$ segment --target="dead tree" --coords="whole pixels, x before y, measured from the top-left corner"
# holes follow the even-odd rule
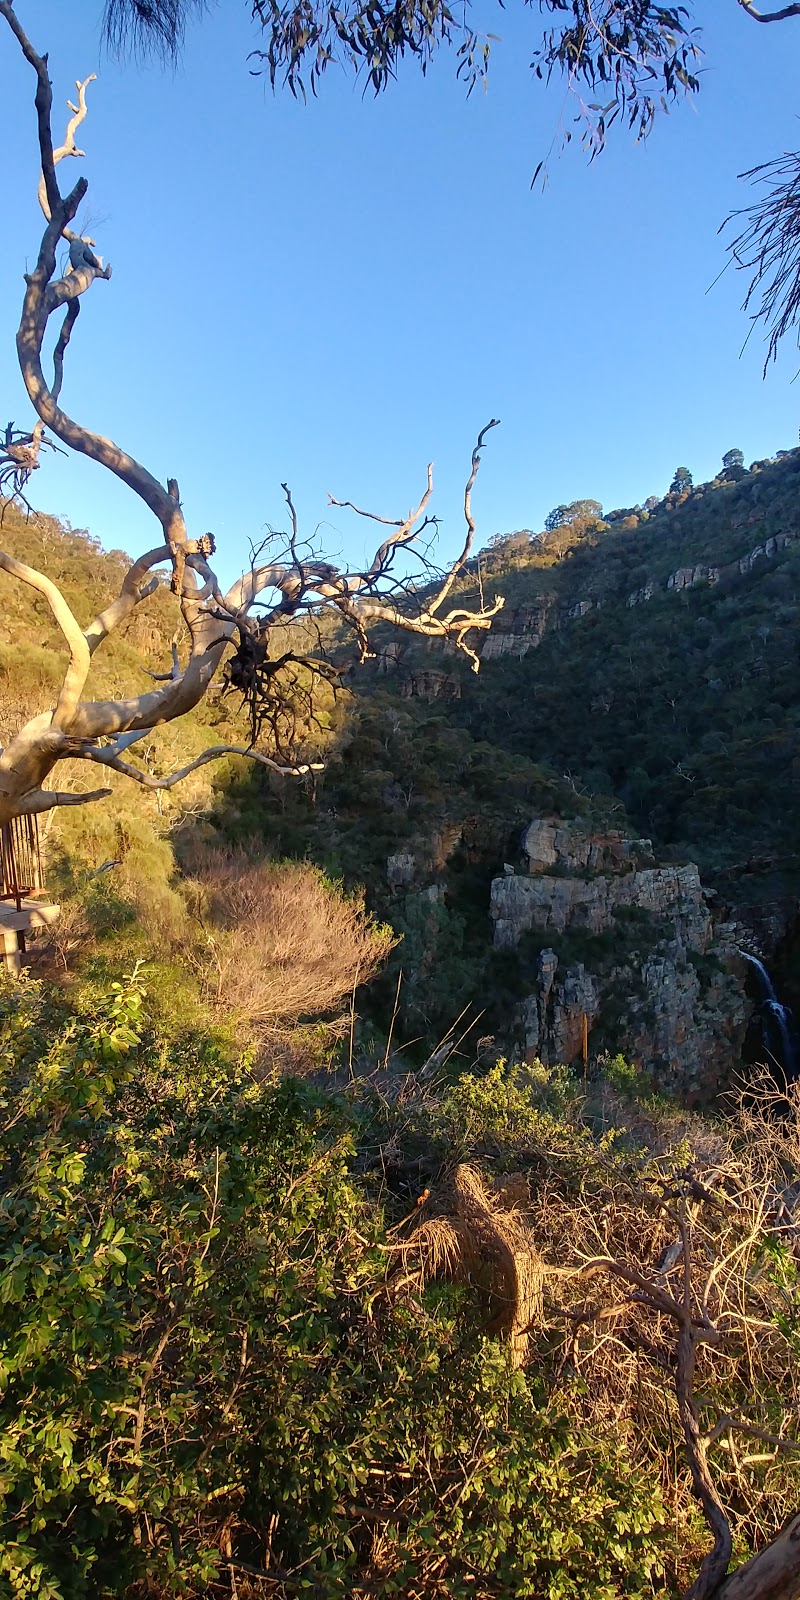
[[[231,754],[245,755],[280,772],[297,774],[310,768],[289,759],[285,748],[258,749],[255,742],[265,726],[278,731],[293,686],[336,676],[324,649],[275,649],[275,639],[284,644],[287,619],[307,625],[330,610],[355,634],[361,659],[369,652],[369,629],[379,622],[430,638],[450,641],[479,665],[469,634],[488,629],[503,600],[474,609],[447,602],[469,556],[475,530],[471,494],[488,425],[477,438],[464,500],[467,533],[460,556],[446,572],[434,576],[423,556],[417,584],[398,573],[400,552],[420,551],[420,534],[435,523],[427,514],[432,492],[432,468],[420,501],[404,518],[373,518],[389,530],[365,571],[340,571],[301,541],[291,494],[283,485],[292,527],[278,558],[256,563],[224,594],[208,561],[215,549],[213,535],[188,536],[176,479],[163,484],[122,448],[72,419],[59,405],[65,357],[85,293],[112,274],[95,250],[95,242],[72,225],[89,186],[82,176],[66,195],[60,191],[57,168],[64,159],[82,157],[74,137],[85,116],[88,79],[78,85],[63,145],[53,147],[52,94],[47,58],[34,51],[10,0],[0,0],[0,13],[34,74],[41,172],[39,195],[45,226],[34,270],[27,276],[17,347],[23,382],[39,420],[30,435],[9,434],[0,457],[0,485],[20,494],[36,466],[45,428],[64,445],[115,474],[151,511],[159,525],[158,543],[130,565],[117,597],[83,630],[53,580],[0,550],[0,569],[44,596],[64,637],[70,657],[55,706],[25,724],[0,753],[0,821],[100,799],[112,792],[103,788],[73,794],[44,786],[60,760],[81,760],[108,768],[152,789],[169,789],[205,762]],[[157,568],[172,567],[172,587],[179,600],[188,643],[183,662],[176,647],[171,670],[152,691],[119,700],[82,700],[94,651],[158,586]],[[250,743],[242,746],[214,746],[179,771],[155,777],[129,757],[131,748],[159,725],[179,718],[201,702],[224,664],[228,685],[241,691],[250,712]],[[52,319],[61,317],[50,382],[43,370],[43,345]],[[66,242],[69,264],[60,276],[56,258]],[[270,606],[259,600],[269,591],[280,598]]]

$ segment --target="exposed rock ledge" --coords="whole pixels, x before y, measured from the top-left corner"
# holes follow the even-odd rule
[[[767,539],[736,561],[722,566],[697,565],[677,569],[666,581],[666,590],[677,592],[705,583],[712,587],[724,579],[750,573],[758,561],[771,559],[782,550],[795,543],[796,536],[791,533],[782,533]],[[627,605],[631,607],[651,599],[656,590],[656,585],[652,582],[628,596]]]
[[[581,618],[601,603],[587,598],[579,600],[567,609],[558,605],[555,594],[541,594],[532,603],[502,612],[477,648],[483,660],[491,660],[509,656],[520,658],[539,646],[550,629]],[[676,593],[703,583],[713,586],[723,580],[752,572],[759,562],[771,560],[784,549],[796,542],[797,536],[792,533],[781,533],[768,538],[735,561],[721,566],[702,564],[677,569],[664,581],[651,580],[628,596],[625,602],[629,608],[648,601],[662,590]]]
[[[614,927],[615,913],[622,907],[636,907],[656,918],[667,918],[684,948],[700,954],[706,951],[712,939],[711,917],[704,900],[697,866],[651,868],[622,875],[599,875],[588,880],[544,876],[505,876],[492,882],[490,913],[494,922],[494,943],[497,948],[514,947],[524,933],[534,928],[543,932],[581,929],[597,935]]]
[[[601,1040],[642,1066],[660,1085],[675,1087],[689,1100],[709,1099],[723,1084],[739,1055],[751,1008],[731,943],[716,936],[696,865],[639,866],[650,853],[650,841],[626,839],[618,833],[594,834],[556,818],[535,818],[522,836],[528,874],[506,873],[492,882],[490,904],[496,948],[511,949],[528,933],[542,936],[534,990],[516,1010],[509,1032],[510,1047],[550,1063],[575,1060],[581,1053],[584,1031],[601,1030]],[[582,962],[561,960],[548,941],[563,934],[606,935],[614,928],[619,937]]]

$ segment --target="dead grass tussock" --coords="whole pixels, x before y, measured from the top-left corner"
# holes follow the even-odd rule
[[[476,1167],[463,1163],[456,1168],[446,1210],[421,1220],[403,1245],[405,1283],[423,1284],[442,1273],[458,1281],[477,1283],[484,1288],[493,1312],[488,1330],[508,1339],[513,1366],[522,1366],[527,1356],[531,1329],[542,1322],[544,1270],[530,1229],[520,1211],[505,1207],[501,1196],[491,1190]]]

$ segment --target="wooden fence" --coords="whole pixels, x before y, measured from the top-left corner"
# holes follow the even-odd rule
[[[35,815],[18,817],[0,827],[0,901],[13,901],[19,912],[23,899],[41,890],[44,886],[44,876],[38,829],[38,820]]]

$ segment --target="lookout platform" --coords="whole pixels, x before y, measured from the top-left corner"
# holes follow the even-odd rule
[[[45,896],[43,863],[36,815],[14,819],[0,828],[0,956],[11,975],[19,976],[25,951],[25,936],[31,931],[51,925],[59,915],[60,907],[38,896]]]

